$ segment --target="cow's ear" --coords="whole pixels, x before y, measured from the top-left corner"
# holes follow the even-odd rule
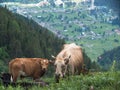
[[[68,57],[64,59],[66,65],[69,63],[71,56],[70,54]]]
[[[49,60],[50,65],[51,64],[54,64],[56,62],[53,60]]]
[[[71,55],[69,55],[68,58],[69,60],[71,57]]]

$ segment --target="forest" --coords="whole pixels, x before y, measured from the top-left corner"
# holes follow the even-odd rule
[[[0,61],[1,67],[7,66],[6,65],[6,63],[8,63],[10,59],[17,57],[35,57],[50,58],[51,54],[55,55],[60,51],[62,46],[65,42],[63,39],[60,39],[56,36],[50,31],[45,28],[44,28],[40,26],[35,22],[31,19],[24,18],[24,17],[17,14],[14,14],[7,10],[6,8],[0,7]],[[1,68],[0,69],[0,71],[4,69]]]
[[[98,62],[100,65],[101,67],[102,65],[102,69],[105,70],[109,70],[113,63],[114,61],[115,65],[115,69],[118,70],[120,70],[120,46],[117,47],[111,50],[105,52],[101,55],[98,57]]]

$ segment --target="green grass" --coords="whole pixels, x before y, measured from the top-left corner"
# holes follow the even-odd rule
[[[50,82],[50,85],[47,87],[40,87],[34,86],[28,90],[91,90],[89,89],[93,87],[94,89],[95,90],[119,90],[120,86],[120,71],[117,72],[100,72],[88,73],[90,74],[83,76],[85,75],[70,76],[69,78],[61,79],[59,83],[55,83],[54,78],[42,78],[46,81]],[[6,88],[1,85],[0,88],[0,90],[22,90],[24,89],[19,86],[15,88],[14,88],[10,86],[7,88]]]

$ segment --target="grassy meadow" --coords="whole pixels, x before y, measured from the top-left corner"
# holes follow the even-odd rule
[[[50,85],[46,87],[34,86],[33,87],[28,89],[29,90],[119,90],[120,86],[120,71],[111,71],[107,72],[91,72],[87,75],[81,75],[83,74],[75,76],[70,76],[64,79],[61,79],[59,83],[55,83],[55,82],[54,78],[41,78],[45,81],[46,81],[50,83]],[[19,86],[14,88],[11,86],[10,86],[6,88],[4,86],[0,85],[0,90],[23,90],[25,89]]]

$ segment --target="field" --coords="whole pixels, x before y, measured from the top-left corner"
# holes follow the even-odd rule
[[[94,72],[87,74],[89,75],[85,75],[71,76],[61,80],[60,81],[59,83],[55,83],[54,78],[41,78],[45,81],[51,82],[50,83],[50,85],[46,87],[42,87],[34,86],[31,88],[28,89],[31,90],[119,90],[120,86],[120,71],[112,71],[108,72],[96,72],[92,73]],[[0,90],[24,90],[23,88],[19,86],[15,88],[14,88],[10,86],[6,88],[5,87],[1,85],[0,88]]]

